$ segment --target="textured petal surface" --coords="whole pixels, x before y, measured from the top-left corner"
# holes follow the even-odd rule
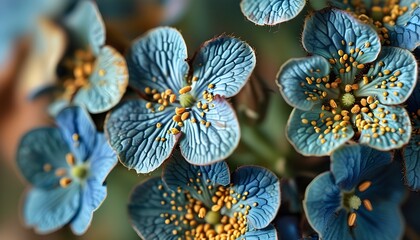
[[[71,229],[76,235],[80,235],[84,234],[87,230],[90,224],[92,219],[93,213],[101,204],[104,200],[106,196],[107,192],[107,188],[102,183],[97,181],[96,179],[92,179],[87,181],[83,189],[81,203],[80,201],[81,206],[79,211],[71,223]]]
[[[103,133],[97,135],[96,139],[97,139],[95,147],[89,162],[90,166],[90,169],[93,169],[90,174],[90,178],[95,178],[98,182],[103,183],[110,171],[114,168],[118,161],[118,159],[115,152],[108,143]]]
[[[382,152],[362,145],[358,145],[343,146],[332,153],[332,172],[335,177],[335,183],[343,189],[349,191],[351,191],[358,184],[362,181],[369,180],[384,168],[384,166],[391,162],[391,154],[387,152]]]
[[[36,188],[29,191],[26,197],[23,211],[25,222],[27,225],[35,228],[37,232],[43,234],[51,232],[60,228],[69,222],[75,215],[79,209],[80,205],[80,186],[74,183],[66,188],[61,188],[59,187],[55,189],[49,190],[40,189]]]
[[[374,148],[385,151],[387,150],[400,148],[407,143],[410,139],[411,129],[410,119],[405,109],[401,107],[397,106],[389,106],[378,104],[378,107],[373,110],[372,109],[373,117],[379,119],[379,129],[375,128],[371,127],[367,129],[363,129],[360,136],[359,143],[366,144]],[[367,119],[371,122],[373,122],[372,118],[365,114],[363,114],[363,119]],[[386,130],[386,127],[389,127],[389,131]],[[377,132],[374,132],[374,129],[376,129]],[[386,123],[383,123],[385,119]]]
[[[248,240],[271,240],[279,238],[277,236],[277,234],[275,228],[271,225],[270,225],[263,229],[256,229],[251,231],[247,231],[245,234],[245,235],[239,237],[238,239],[242,239],[243,237]]]
[[[359,83],[359,88],[354,94],[359,97],[368,96],[376,96],[380,103],[385,104],[400,104],[407,100],[413,90],[417,80],[417,67],[416,60],[411,52],[404,49],[393,47],[383,47],[381,52],[375,62],[371,67],[369,71],[365,76],[369,78],[369,83],[364,84],[363,81]]]
[[[205,113],[203,118],[200,114],[201,110],[196,107],[193,107],[190,113],[190,118],[195,118],[196,122],[184,121],[185,127],[181,130],[186,134],[181,135],[180,145],[181,151],[186,160],[193,164],[202,165],[209,164],[216,161],[221,160],[229,156],[234,150],[239,143],[240,133],[239,124],[234,111],[230,105],[222,98],[216,97],[209,105],[209,110]],[[207,127],[206,122],[211,124]]]
[[[60,168],[68,168],[65,158],[66,154],[70,152],[69,148],[60,132],[57,128],[40,128],[28,132],[22,139],[19,146],[17,156],[17,163],[22,174],[30,183],[37,187],[44,188],[51,188],[57,186],[59,179],[55,174],[55,169]]]
[[[414,10],[410,11],[410,19],[406,23],[402,24],[398,24],[393,28],[391,28],[389,32],[391,43],[394,46],[404,48],[412,51],[420,45],[420,7],[416,7]]]
[[[203,166],[197,166],[189,164],[181,155],[178,151],[175,151],[172,157],[165,165],[162,178],[171,191],[176,191],[180,188],[189,191],[194,198],[199,200],[209,206],[213,205],[211,198],[217,190],[217,186],[221,185],[225,186],[230,183],[230,173],[226,162],[218,162],[211,165]],[[200,194],[196,193],[200,189]],[[207,188],[212,185],[211,189]],[[192,183],[190,179],[194,180]]]
[[[332,113],[318,110],[313,110],[309,112],[302,111],[298,109],[294,109],[289,118],[287,126],[287,137],[298,152],[304,155],[327,155],[332,151],[352,138],[354,132],[350,125],[348,125],[344,128],[346,132],[334,134],[331,130],[331,127],[339,123],[337,121],[331,125],[327,126],[326,118],[332,118]],[[321,113],[325,114],[320,118]],[[319,131],[315,129],[319,127]]]
[[[325,58],[318,56],[306,57],[308,58],[291,59],[282,66],[277,77],[277,83],[280,88],[280,91],[284,99],[292,106],[301,110],[307,111],[312,109],[313,106],[321,101],[323,97],[321,94],[324,91],[328,92],[330,97],[338,96],[338,93],[333,92],[333,89],[327,89],[322,82],[321,84],[317,83],[317,80],[321,81],[322,77],[326,80],[330,70],[330,64]],[[319,91],[321,92],[316,92],[313,90]],[[314,96],[317,99],[313,99]]]
[[[379,54],[381,47],[378,35],[373,28],[360,22],[348,13],[337,9],[318,11],[310,17],[306,22],[303,33],[303,45],[308,52],[322,56],[334,63],[332,64],[334,72],[339,75],[344,84],[350,84],[354,82],[354,77],[359,71],[358,65],[372,62]],[[344,53],[348,55],[345,61],[343,57]]]
[[[180,195],[171,198],[171,190],[167,189],[159,178],[153,178],[141,184],[135,188],[131,195],[128,209],[131,222],[134,228],[141,238],[148,239],[168,240],[177,239],[181,236],[182,232],[179,232],[179,235],[173,235],[172,231],[179,228],[173,223],[165,224],[166,217],[161,217],[161,213],[165,213],[174,214],[178,216],[186,214],[185,210],[179,211],[172,211],[170,201],[174,201],[174,205],[179,206],[185,205],[185,199]],[[180,225],[185,226],[182,222]]]
[[[128,82],[128,73],[126,64],[124,58],[116,50],[108,46],[101,48],[96,60],[93,71],[89,78],[89,84],[79,90],[74,98],[74,102],[78,105],[83,105],[92,113],[100,113],[108,110],[117,104],[120,100],[125,92]]]
[[[247,18],[249,20],[258,25],[275,25],[279,23],[287,21],[297,16],[301,12],[305,5],[306,0],[242,0],[240,5],[243,13]]]
[[[204,43],[192,62],[193,74],[193,88],[192,92],[197,96],[201,96],[202,92],[206,90],[215,95],[223,96],[227,98],[236,95],[242,87],[243,87],[250,76],[256,64],[256,58],[253,49],[246,43],[236,38],[225,36],[221,36]],[[210,84],[214,84],[213,88],[209,90],[207,88]],[[194,81],[195,77],[198,81]]]
[[[232,179],[233,186],[232,187],[236,194],[245,195],[246,199],[238,200],[238,204],[240,204],[252,206],[247,217],[249,224],[256,229],[261,229],[267,227],[274,218],[275,217],[280,206],[280,187],[279,178],[270,171],[265,168],[254,166],[239,167],[233,174]],[[235,204],[234,211],[239,211],[238,205]]]
[[[341,209],[334,214],[330,216],[329,220],[326,224],[322,229],[316,229],[319,234],[320,234],[320,238],[316,238],[319,239],[349,239],[354,239],[351,233],[347,224],[348,213],[343,209]]]
[[[165,27],[161,27],[149,31],[143,36],[135,41],[132,46],[127,57],[127,64],[129,68],[130,85],[143,92],[146,87],[155,89],[160,92],[170,89],[177,93],[180,88],[183,87],[189,67],[186,61],[187,57],[187,51],[185,43],[181,35],[176,29]]]
[[[140,99],[124,102],[115,108],[108,117],[105,124],[108,138],[111,146],[117,153],[121,162],[129,169],[134,169],[139,173],[147,173],[152,171],[159,167],[163,161],[169,157],[176,142],[175,136],[166,132],[177,125],[175,121],[172,121],[173,109],[167,108],[163,111],[152,113],[146,107],[146,101]],[[156,123],[161,123],[162,125],[159,129]]]
[[[78,163],[86,161],[91,155],[96,143],[96,138],[97,132],[94,124],[89,115],[83,108],[79,107],[69,107],[61,111],[56,118],[56,122],[58,126],[64,137],[64,139],[70,147],[72,154],[74,154]]]
[[[100,48],[104,45],[105,41],[105,27],[101,16],[97,8],[96,4],[91,1],[81,1],[65,21],[65,23],[69,30],[72,38],[82,47],[86,49],[88,48],[92,49],[95,55],[99,54]]]

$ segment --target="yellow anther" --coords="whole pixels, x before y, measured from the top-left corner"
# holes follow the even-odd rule
[[[156,127],[159,128],[163,125],[162,124],[158,122],[157,124],[156,122]]]
[[[359,69],[363,69],[365,67],[364,64],[358,64],[357,67]]]
[[[341,50],[338,50],[338,52],[339,56],[343,56],[344,54],[343,50],[339,49]]]
[[[79,135],[76,133],[75,132],[72,136],[73,141],[77,142],[79,139]]]
[[[176,100],[176,95],[174,94],[170,94],[169,102],[172,103],[174,103]]]
[[[48,172],[52,170],[52,165],[47,163],[43,165],[43,170],[46,172]]]
[[[206,122],[205,126],[207,127],[207,128],[211,126],[211,123],[210,122]]]
[[[360,106],[356,104],[356,105],[353,106],[350,111],[354,114],[356,114],[360,112]]]
[[[209,90],[210,89],[213,89],[215,85],[211,83],[208,85]]]
[[[182,107],[180,108],[176,107],[175,110],[176,115],[180,115],[184,113],[186,110],[186,109]]]
[[[183,114],[182,112],[181,119],[183,121],[184,121],[189,118],[190,113],[188,112],[184,112]]]
[[[66,169],[62,168],[58,168],[59,169],[56,169],[55,174],[58,178],[59,177],[66,175],[67,171]]]
[[[106,74],[106,71],[104,69],[100,69],[98,72],[98,75],[102,77]]]
[[[330,106],[333,108],[337,108],[337,104],[334,99],[331,99],[329,102]]]
[[[350,214],[348,218],[348,226],[353,227],[355,225],[357,214],[356,216],[356,212],[355,214],[354,212]]]
[[[365,191],[371,186],[372,182],[370,181],[366,181],[362,183],[358,186],[358,190],[361,192],[364,192]]]
[[[391,71],[387,69],[382,72],[386,75],[388,75],[392,72]]]
[[[193,82],[198,81],[198,77],[197,76],[193,76],[192,79]]]
[[[178,122],[182,122],[181,118],[182,117],[178,115],[174,115],[172,119],[174,120],[172,121]]]
[[[147,110],[148,109],[152,108],[152,103],[151,102],[147,102],[146,105]]]
[[[368,211],[372,211],[373,209],[371,202],[367,199],[365,199],[364,201],[363,199],[363,204]]]
[[[371,43],[369,42],[365,42],[365,47],[367,48],[371,46]]]
[[[67,154],[66,155],[66,161],[68,165],[73,166],[75,165],[75,159],[73,154],[69,153]]]
[[[180,92],[178,93],[183,94],[190,92],[192,88],[191,86],[186,86],[182,88],[178,91]]]
[[[177,134],[180,132],[177,128],[171,128],[170,130],[172,134],[176,135]]]
[[[150,94],[151,92],[151,91],[150,87],[146,87],[144,90],[146,94]]]
[[[153,94],[153,99],[156,100],[160,99],[161,98],[161,94],[157,93]]]
[[[66,188],[69,184],[71,184],[72,181],[73,180],[67,177],[64,177],[60,179],[59,182],[59,183],[62,188]]]

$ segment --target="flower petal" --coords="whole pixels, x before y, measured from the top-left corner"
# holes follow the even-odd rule
[[[243,13],[250,21],[258,25],[275,25],[279,23],[287,21],[294,18],[301,12],[305,5],[305,0],[263,0],[265,1],[257,0],[242,0],[240,5]]]
[[[127,56],[127,63],[129,70],[130,85],[143,92],[146,87],[154,88],[159,92],[163,92],[168,89],[170,89],[177,93],[179,89],[184,86],[185,78],[189,71],[189,67],[186,61],[188,56],[186,46],[181,34],[176,29],[167,27],[160,27],[149,31],[134,42]]]
[[[254,166],[239,167],[233,174],[232,179],[233,186],[231,188],[235,193],[245,197],[247,199],[239,198],[237,204],[232,208],[234,212],[242,210],[238,206],[241,204],[251,207],[247,216],[248,221],[251,226],[257,229],[266,228],[275,217],[280,206],[280,185],[278,177],[265,168]]]
[[[56,118],[56,122],[64,137],[64,139],[70,147],[71,153],[75,155],[76,159],[75,160],[79,163],[86,161],[92,154],[96,141],[96,137],[97,133],[96,128],[90,116],[83,108],[79,107],[68,107],[61,111]]]
[[[379,119],[379,121],[376,125],[374,124],[370,124],[368,128],[362,130],[359,143],[370,145],[369,146],[379,150],[385,151],[399,148],[406,144],[410,140],[410,136],[412,127],[411,126],[409,117],[405,109],[401,107],[397,106],[389,106],[378,104],[377,108],[372,110],[373,118],[368,116],[367,114],[363,114],[363,119],[368,120],[373,123],[375,118]],[[374,126],[379,125],[376,127]]]
[[[389,35],[392,45],[403,48],[413,51],[417,47],[420,45],[420,8],[418,6],[413,10],[408,10],[411,11],[405,14],[410,14],[408,21],[403,24],[396,24],[393,28],[389,28]],[[411,3],[414,1],[408,1]]]
[[[267,228],[261,229],[257,229],[251,230],[246,232],[245,235],[239,237],[239,239],[243,239],[242,238],[249,240],[269,240],[278,239],[277,233],[274,227],[271,224],[266,227]]]
[[[236,38],[225,36],[223,35],[205,42],[193,60],[192,65],[193,70],[192,91],[197,96],[201,96],[202,92],[206,90],[215,95],[223,96],[227,98],[236,95],[245,84],[255,67],[256,59],[253,49],[246,43]],[[210,83],[214,86],[210,89],[207,89]]]
[[[91,180],[88,180],[82,191],[82,196],[80,210],[72,221],[71,226],[72,231],[77,235],[81,235],[85,233],[90,225],[93,215],[93,211],[97,210],[106,197],[107,193],[107,188],[100,182],[95,179]]]
[[[335,73],[339,75],[344,85],[348,84],[352,84],[357,73],[364,67],[363,64],[369,63],[376,59],[381,49],[379,38],[375,30],[370,26],[359,21],[348,13],[337,9],[330,9],[316,12],[306,22],[303,33],[303,44],[306,50],[311,53],[323,56],[331,62]],[[343,56],[347,53],[347,57]]]
[[[108,143],[103,133],[97,135],[97,139],[95,148],[90,159],[90,169],[94,169],[90,173],[90,177],[94,178],[101,183],[103,183],[110,172],[114,168],[118,161],[115,151],[111,147]]]
[[[318,156],[327,155],[332,151],[352,138],[354,132],[350,124],[341,127],[335,134],[333,130],[340,123],[337,121],[332,121],[333,116],[331,112],[323,111],[316,109],[306,112],[298,109],[294,109],[289,118],[287,126],[287,136],[289,140],[298,152],[304,155],[314,155]]]
[[[202,166],[197,166],[189,164],[178,151],[175,151],[170,160],[168,160],[164,167],[162,179],[171,191],[176,191],[180,189],[189,191],[193,198],[197,199],[209,206],[213,205],[211,198],[217,190],[217,186],[221,185],[225,186],[230,183],[230,173],[226,162],[218,162],[210,165]],[[211,189],[207,188],[212,185]],[[200,193],[197,193],[199,189]]]
[[[26,225],[35,228],[38,233],[45,234],[56,230],[62,227],[72,219],[79,209],[80,205],[80,186],[74,183],[66,188],[59,187],[51,190],[47,190],[35,188],[29,191],[26,197],[23,212]]]
[[[168,107],[163,111],[152,112],[146,108],[147,101],[140,99],[137,100],[127,101],[119,105],[109,114],[105,123],[106,128],[105,130],[111,146],[117,153],[122,164],[130,169],[135,169],[137,173],[147,173],[152,171],[159,167],[163,161],[169,157],[177,141],[174,135],[166,133],[168,130],[177,126],[176,122],[172,120],[174,110]],[[158,128],[157,123],[163,124]]]
[[[82,47],[86,49],[92,49],[95,55],[99,54],[101,48],[105,43],[105,28],[104,23],[95,3],[91,1],[81,1],[76,7],[71,14],[65,20],[65,24],[69,30],[71,35],[74,41]]]
[[[299,218],[296,216],[291,215],[287,215],[283,216],[279,214],[281,216],[277,216],[275,222],[275,226],[277,230],[280,239],[285,240],[293,240],[300,239],[301,235],[299,228]]]
[[[371,180],[379,172],[383,170],[385,166],[391,163],[391,154],[388,152],[382,152],[366,146],[354,144],[341,147],[332,153],[332,162],[331,171],[335,178],[335,183],[343,189],[350,191],[358,184],[366,180]]]
[[[400,104],[407,100],[413,90],[417,80],[417,66],[415,57],[407,50],[394,47],[383,47],[381,53],[371,67],[369,71],[365,76],[369,79],[367,84],[363,80],[359,84],[359,89],[355,91],[355,95],[359,97],[368,96],[374,96],[383,104]]]
[[[331,89],[327,89],[324,85],[329,78],[328,74],[330,73],[330,65],[325,58],[316,55],[305,58],[291,59],[282,66],[277,76],[277,83],[280,89],[281,94],[288,104],[298,109],[307,111],[312,109],[314,105],[320,102],[324,97],[321,93],[326,92],[329,97],[335,98],[339,97],[338,92]]]
[[[235,149],[239,142],[240,134],[239,124],[234,111],[227,101],[224,99],[216,96],[214,100],[210,103],[207,112],[203,111],[194,106],[190,112],[190,119],[195,119],[194,123],[189,120],[184,121],[184,129],[182,130],[184,133],[181,137],[180,142],[180,146],[182,154],[188,162],[198,165],[205,165],[227,158]],[[204,112],[204,118],[199,114]]]
[[[128,82],[128,76],[127,67],[124,59],[114,48],[107,46],[100,49],[93,71],[89,78],[89,84],[79,90],[74,98],[74,102],[78,105],[82,105],[86,106],[87,110],[92,113],[100,113],[108,110],[117,104],[120,100],[125,92]]]
[[[186,215],[185,207],[180,211],[175,211],[171,210],[171,206],[183,206],[187,204],[183,194],[179,195],[172,193],[174,197],[171,196],[171,190],[167,189],[159,178],[152,178],[139,185],[133,190],[128,207],[130,219],[134,229],[135,229],[139,236],[145,239],[156,239],[160,240],[171,239],[178,239],[178,237],[183,237],[183,231],[179,231],[174,236],[173,231],[182,227],[186,228],[189,226],[184,224],[180,221],[179,225],[175,225],[174,221],[172,221],[168,224],[164,223],[167,218],[164,214],[168,213],[177,217]],[[173,200],[173,205],[169,204]]]
[[[32,185],[42,188],[50,188],[58,186],[59,178],[55,174],[55,169],[60,168],[69,168],[65,160],[66,154],[70,152],[69,148],[60,132],[57,128],[39,128],[34,130],[33,130],[24,135],[20,142],[17,154],[17,163],[22,174]]]

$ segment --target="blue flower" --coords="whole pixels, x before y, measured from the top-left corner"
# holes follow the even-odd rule
[[[354,1],[342,0],[329,0],[333,6],[343,9],[346,9],[356,14],[362,20],[375,26],[384,44],[404,48],[411,51],[420,45],[420,0],[381,0],[377,1],[367,0]]]
[[[314,55],[304,58],[292,59],[283,65],[278,75],[278,83],[281,92],[286,101],[295,108],[291,114],[287,127],[287,136],[298,152],[307,155],[327,155],[338,147],[351,140],[357,141],[379,150],[387,150],[399,148],[408,142],[411,134],[411,126],[408,114],[404,108],[399,106],[409,97],[415,86],[417,73],[417,64],[413,55],[407,50],[394,47],[381,47],[379,38],[374,29],[367,25],[360,22],[346,12],[335,9],[317,12],[306,21],[303,34],[303,44],[307,51]]]
[[[399,206],[403,199],[404,189],[401,180],[400,166],[398,162],[392,162],[390,153],[378,151],[363,145],[348,145],[339,149],[332,154],[332,164],[330,172],[326,172],[316,177],[307,187],[303,204],[309,223],[320,235],[321,239],[400,239],[403,232],[403,221]]]
[[[32,187],[26,194],[23,209],[23,214],[26,225],[35,228],[37,232],[43,234],[51,232],[60,228],[69,223],[72,231],[79,236],[86,231],[92,219],[92,214],[101,204],[105,198],[107,193],[104,181],[108,174],[118,161],[111,147],[107,144],[104,134],[97,132],[93,123],[86,112],[82,108],[73,107],[64,109],[57,117],[58,128],[46,127],[33,130],[26,134],[21,141],[18,151],[17,161],[20,171]]]
[[[420,190],[420,86],[418,83],[413,93],[410,97],[407,102],[407,110],[410,116],[411,120],[412,128],[411,137],[409,142],[403,150],[404,167],[405,177],[406,182],[408,186],[414,190]]]
[[[288,21],[294,18],[301,12],[305,5],[306,0],[242,0],[240,6],[243,13],[250,21],[258,25],[275,25],[283,22]]]
[[[228,167],[225,162],[218,162],[212,165],[202,166],[190,165],[177,151],[164,167],[162,179],[153,178],[137,186],[132,193],[129,205],[129,215],[134,228],[141,237],[145,239],[212,239],[212,237],[216,239],[276,239],[276,231],[270,223],[274,218],[280,205],[280,187],[278,178],[272,173],[264,168],[253,166],[240,167],[233,174],[231,179]]]
[[[125,60],[114,48],[105,44],[105,28],[99,12],[95,4],[90,1],[81,1],[74,10],[64,21],[69,33],[74,49],[72,56],[68,56],[63,59],[63,66],[64,92],[61,100],[67,104],[72,103],[86,107],[89,112],[94,113],[100,113],[109,110],[119,102],[125,92],[128,82],[128,72]]]
[[[160,166],[163,161],[169,157],[178,140],[182,154],[189,162],[199,165],[209,164],[225,158],[231,154],[237,145],[240,137],[239,125],[234,112],[231,107],[225,99],[233,96],[243,87],[250,75],[255,65],[255,54],[249,45],[235,38],[225,36],[221,36],[206,42],[190,62],[191,69],[187,61],[187,50],[183,38],[177,30],[166,27],[160,27],[147,32],[144,36],[135,41],[127,57],[130,75],[130,85],[138,91],[142,98],[125,102],[118,106],[108,117],[106,121],[106,129],[111,145],[117,152],[122,163],[130,169],[134,168],[139,173],[145,173],[150,172]]]

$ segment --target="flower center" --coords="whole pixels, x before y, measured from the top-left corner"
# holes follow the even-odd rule
[[[221,217],[221,215],[219,211],[215,212],[216,211],[211,211],[207,212],[207,213],[205,217],[205,221],[210,224],[215,225],[219,223],[220,223]]]
[[[82,164],[82,165],[73,166],[71,169],[71,175],[80,180],[85,180],[87,178],[89,171],[88,172],[88,167],[86,165]]]
[[[185,108],[189,108],[193,106],[196,101],[196,99],[189,93],[184,93],[186,94],[182,94],[178,97],[180,98],[180,102],[181,106]]]
[[[361,201],[359,197],[355,195],[352,195],[348,200],[348,205],[351,209],[358,210],[361,205]]]
[[[348,226],[350,227],[354,227],[356,222],[357,216],[357,210],[363,205],[366,210],[371,211],[373,210],[372,203],[367,199],[361,200],[359,196],[356,195],[356,190],[351,191],[353,192],[347,192],[343,193],[342,202],[342,206],[349,212],[348,217]],[[369,189],[372,183],[373,182],[367,181],[365,181],[358,185],[357,190],[359,192],[364,192]]]
[[[349,93],[345,93],[342,97],[342,103],[345,107],[349,107],[354,105],[356,99],[355,98],[353,94]]]

